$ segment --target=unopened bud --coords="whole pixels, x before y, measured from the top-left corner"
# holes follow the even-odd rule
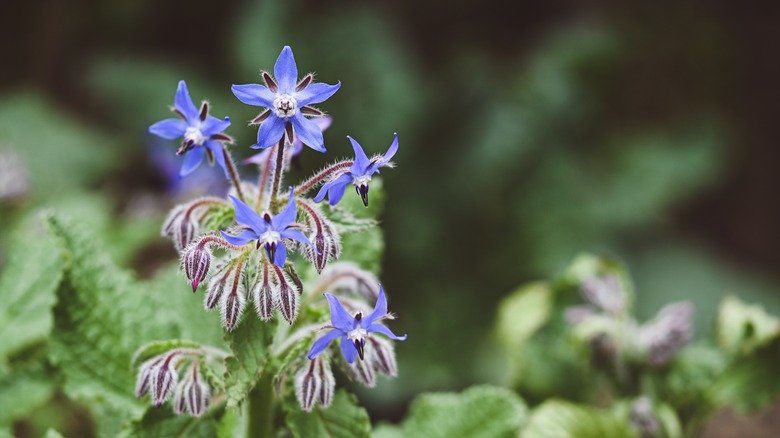
[[[313,361],[317,362],[316,368],[316,372],[319,376],[322,382],[318,400],[319,404],[324,407],[328,407],[332,402],[335,389],[335,379],[328,361],[322,356],[320,356]]]
[[[213,256],[210,250],[207,246],[194,243],[188,247],[182,260],[182,262],[186,276],[192,285],[193,293],[197,290],[198,285],[206,278],[210,267]]]
[[[652,365],[661,366],[667,364],[679,350],[693,338],[693,321],[694,305],[689,302],[679,302],[670,304],[661,309],[656,319],[642,326],[639,333],[639,341],[649,352],[649,361]]]
[[[636,398],[632,404],[629,419],[631,423],[637,430],[642,438],[651,438],[660,436],[661,429],[661,425],[653,410],[652,401],[647,396]]]
[[[179,386],[181,392],[177,391],[177,397],[181,396],[181,403],[185,412],[190,413],[193,417],[198,417],[204,413],[208,407],[210,401],[211,393],[210,387],[200,374],[198,365],[196,362],[188,371],[185,377]],[[175,397],[174,409],[178,409],[179,403]]]
[[[236,275],[241,276],[241,271],[235,262],[231,261],[220,265],[211,277],[208,283],[207,292],[204,299],[204,307],[209,311],[214,309],[220,303],[223,296],[230,291],[232,287],[236,282]]]
[[[278,302],[279,309],[285,319],[290,325],[296,320],[299,304],[299,296],[301,292],[296,285],[287,275],[282,269],[273,264],[276,280],[275,285],[278,298]]]
[[[225,276],[225,280],[216,286],[223,291],[219,294],[222,296],[221,303],[221,315],[224,327],[230,332],[238,324],[245,305],[245,297],[243,281],[243,259],[233,264],[233,269]]]
[[[154,368],[163,361],[164,357],[160,356],[161,357],[155,357],[144,362],[140,367],[136,383],[135,393],[137,398],[140,398],[147,394],[151,386],[152,376]]]
[[[268,263],[263,261],[258,280],[252,290],[252,296],[256,310],[261,319],[265,321],[269,320],[272,317],[275,304],[275,298],[269,271]]]
[[[351,364],[348,365],[351,374],[353,378],[365,386],[371,388],[376,385],[376,376],[374,367],[371,358],[374,352],[369,350],[365,356],[368,356],[367,360],[356,360]]]
[[[380,372],[390,377],[397,377],[397,366],[394,348],[392,342],[377,336],[369,336],[368,339],[370,351],[367,356],[375,370]]]
[[[583,296],[586,300],[600,309],[613,314],[617,314],[621,312],[625,309],[626,301],[625,293],[619,279],[614,275],[605,275],[601,276],[591,276],[584,280],[581,285],[581,291]]]
[[[322,380],[320,376],[316,371],[316,363],[317,357],[314,360],[310,361],[309,365],[303,369],[296,375],[295,382],[296,396],[302,409],[307,412],[311,411],[319,396],[322,385]]]
[[[151,389],[152,401],[158,408],[172,395],[175,384],[178,379],[178,375],[175,368],[178,352],[173,352],[165,356],[163,360],[152,369],[151,380]]]

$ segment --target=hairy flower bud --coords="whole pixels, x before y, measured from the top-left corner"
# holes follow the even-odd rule
[[[397,366],[393,344],[388,340],[375,336],[369,336],[368,338],[370,351],[367,355],[369,360],[376,371],[380,372],[390,377],[397,377]]]
[[[653,410],[652,401],[646,395],[633,400],[629,417],[630,422],[639,433],[642,438],[651,438],[660,436],[661,429],[661,425]]]
[[[282,269],[275,265],[273,265],[276,280],[275,285],[278,305],[283,317],[291,324],[296,320],[299,304],[299,296],[301,292],[296,283],[292,281]]]
[[[325,267],[329,259],[336,259],[340,253],[340,245],[338,236],[334,231],[335,227],[328,221],[319,206],[305,200],[300,201],[306,216],[309,227],[314,231],[310,237],[313,247],[305,246],[303,251],[307,258],[311,261],[318,273],[321,273]]]
[[[198,286],[207,276],[213,256],[210,250],[207,246],[198,243],[194,243],[186,249],[182,262],[186,277],[191,282],[194,293]]]
[[[348,365],[351,377],[370,389],[376,386],[376,373],[371,358],[374,352],[369,350],[363,360],[356,360],[351,364]]]
[[[273,311],[276,304],[276,296],[273,288],[269,270],[269,263],[264,260],[261,265],[257,281],[252,289],[252,298],[257,312],[260,318],[265,321],[269,320],[273,315]]]
[[[379,281],[373,273],[364,270],[354,263],[350,262],[337,262],[327,267],[313,285],[313,290],[332,290],[345,291],[355,293],[364,297],[370,301],[374,301],[378,298],[379,292]]]
[[[187,371],[184,377],[177,387],[174,397],[174,412],[181,416],[184,413],[188,413],[197,418],[204,413],[208,407],[211,395],[211,391],[209,386],[200,374],[198,364],[194,363]]]
[[[151,386],[152,376],[154,368],[163,361],[164,357],[162,355],[148,360],[141,365],[137,378],[135,392],[137,398],[140,398],[147,394]]]
[[[307,412],[310,412],[318,398],[322,385],[322,380],[320,376],[316,371],[317,366],[316,363],[317,358],[309,362],[309,366],[301,370],[295,377],[295,382],[296,396],[302,409]]]
[[[322,383],[318,399],[319,404],[324,407],[328,407],[332,402],[335,390],[335,379],[329,363],[325,358],[321,357],[315,358],[315,362],[317,362],[316,371]]]
[[[246,298],[245,298],[243,277],[244,269],[244,259],[240,259],[230,264],[224,275],[212,279],[209,286],[209,297],[212,293],[212,283],[215,296],[221,296],[220,304],[221,316],[224,327],[230,331],[238,324],[245,305]]]
[[[209,311],[214,309],[220,303],[223,296],[232,286],[235,282],[235,275],[242,275],[236,263],[229,261],[229,262],[219,265],[209,280],[206,294],[204,298],[204,307]]]
[[[652,365],[659,366],[665,365],[672,359],[676,352],[691,340],[693,336],[693,321],[694,305],[689,302],[680,302],[670,304],[661,309],[657,317],[652,321],[642,326],[639,332],[639,343],[646,348],[649,354],[648,360]]]
[[[162,405],[172,394],[177,380],[178,380],[178,374],[175,368],[176,362],[179,355],[176,351],[167,354],[161,362],[152,368],[150,382],[151,386],[152,402],[158,407]]]
[[[626,303],[626,297],[619,279],[613,275],[605,275],[603,276],[592,276],[584,280],[581,285],[581,292],[584,298],[590,303],[602,310],[614,314],[619,314],[625,309]]]

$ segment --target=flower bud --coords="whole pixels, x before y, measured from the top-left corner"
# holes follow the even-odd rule
[[[606,275],[602,276],[591,276],[584,280],[581,285],[581,293],[586,300],[600,309],[613,314],[619,314],[625,309],[626,303],[625,293],[618,278],[614,275]]]
[[[146,395],[151,387],[152,376],[154,368],[163,361],[164,357],[162,355],[148,360],[141,365],[137,379],[135,391],[137,398],[141,398]]]
[[[322,383],[318,399],[319,404],[324,407],[328,407],[332,402],[335,389],[335,379],[329,364],[327,360],[322,356],[320,356],[314,360],[317,362],[316,371]]]
[[[373,388],[376,384],[376,376],[374,366],[372,362],[372,356],[375,352],[368,350],[365,355],[366,357],[362,360],[355,360],[352,364],[348,364],[350,373],[354,380],[356,380],[368,388]]]
[[[335,290],[346,291],[358,294],[364,297],[369,301],[376,301],[379,295],[379,282],[377,278],[373,273],[363,270],[354,263],[350,262],[337,262],[329,266],[323,272],[321,276],[317,279],[312,287],[315,290]]]
[[[243,276],[243,270],[244,264],[242,259],[237,262],[230,265],[233,267],[222,277],[222,281],[216,284],[215,289],[218,289],[221,296],[221,315],[224,327],[230,332],[238,324],[245,305],[245,299]]]
[[[193,293],[197,290],[198,285],[206,278],[210,267],[213,256],[210,250],[207,246],[198,244],[193,244],[188,247],[182,260],[182,264],[187,278],[192,284]]]
[[[679,350],[693,338],[693,321],[694,305],[689,302],[679,302],[670,304],[662,308],[655,320],[651,321],[640,328],[639,337],[640,344],[648,350],[650,364],[660,366],[667,364]]]
[[[184,381],[185,384],[182,392],[185,402],[186,410],[195,417],[202,415],[208,408],[211,396],[211,390],[207,382],[200,373],[197,362],[190,369]]]
[[[171,352],[166,355],[160,363],[153,367],[151,374],[151,387],[152,401],[158,408],[172,395],[175,384],[178,379],[178,374],[175,368],[178,352]]]
[[[642,438],[650,438],[660,436],[661,429],[661,425],[653,410],[652,401],[646,395],[633,400],[629,417],[630,422],[639,433]]]
[[[273,315],[273,311],[276,304],[275,301],[275,296],[270,275],[268,263],[264,260],[259,273],[259,277],[256,283],[252,289],[252,296],[256,310],[260,318],[264,321],[269,320]]]
[[[292,281],[282,269],[273,264],[276,280],[275,286],[279,309],[285,319],[290,325],[296,320],[299,304],[299,296],[301,292],[297,285]]]
[[[397,364],[393,344],[386,339],[376,336],[369,336],[368,338],[370,351],[367,356],[372,365],[375,370],[384,374],[390,377],[397,377]]]
[[[316,358],[310,361],[308,367],[303,368],[296,376],[295,381],[296,396],[302,409],[307,412],[311,411],[320,393],[322,385],[322,380],[320,374],[316,372],[316,361],[320,358]]]

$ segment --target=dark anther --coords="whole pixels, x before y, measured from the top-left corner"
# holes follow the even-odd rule
[[[268,223],[270,223],[272,219],[270,214],[266,212],[265,214],[264,212],[263,219]]]
[[[275,259],[275,255],[276,247],[277,247],[276,243],[266,243],[265,246],[266,251],[270,261],[274,262],[272,261]]]
[[[364,353],[365,339],[357,339],[353,342],[358,352],[359,357],[362,361],[364,358]]]
[[[361,197],[365,207],[368,207],[368,198],[369,186],[365,184],[361,184],[360,186],[356,187],[356,190]]]

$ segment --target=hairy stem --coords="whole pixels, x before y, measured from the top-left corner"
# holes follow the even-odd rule
[[[353,163],[353,161],[343,161],[334,164],[326,168],[303,183],[295,190],[295,194],[299,195],[303,194],[336,172],[343,169],[349,168]]]
[[[274,436],[274,429],[273,425],[274,413],[274,399],[273,374],[266,370],[261,375],[256,385],[249,394],[248,399],[248,424],[247,437],[252,438],[269,438]]]
[[[223,152],[224,160],[227,166],[231,181],[237,192],[239,198],[242,202],[246,202],[241,188],[241,184],[239,176],[235,165],[232,158],[229,153],[226,146],[223,143]]]
[[[263,165],[258,182],[258,195],[257,199],[256,208],[261,210],[264,208],[263,203],[266,187],[267,187],[270,173],[271,160],[274,155],[274,151],[272,150],[268,153]],[[275,145],[272,149],[276,148]]]

